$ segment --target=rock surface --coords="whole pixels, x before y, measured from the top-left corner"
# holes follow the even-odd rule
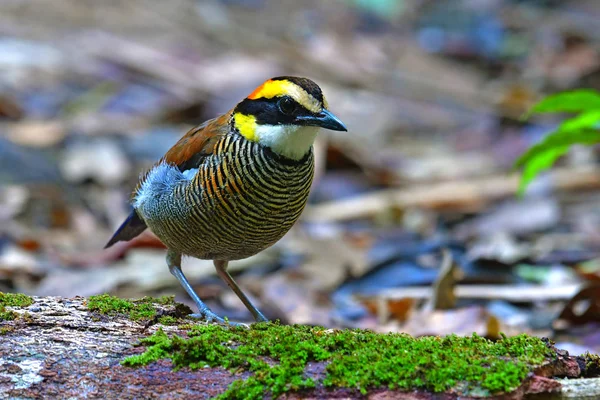
[[[211,398],[225,391],[230,383],[240,378],[221,368],[207,368],[197,371],[184,370],[172,371],[170,361],[159,361],[145,367],[130,368],[120,365],[120,361],[127,356],[139,353],[144,349],[134,346],[142,339],[162,328],[167,333],[186,334],[180,327],[160,325],[159,320],[164,316],[179,317],[182,309],[172,304],[155,304],[156,316],[152,321],[134,322],[125,315],[108,316],[89,311],[84,298],[34,297],[32,305],[22,308],[6,308],[16,313],[13,320],[0,321],[0,398],[36,399],[41,398],[118,398],[122,399],[155,398]],[[548,378],[557,375],[582,375],[575,359],[559,352],[560,360],[556,367],[541,369],[539,375],[533,376],[513,395],[495,398],[520,398],[526,393],[545,393],[561,391],[552,398],[584,398],[580,396],[600,396],[600,387],[597,379],[568,379],[557,380]],[[450,394],[434,395],[426,393],[393,393],[382,389],[367,394],[367,398],[379,399],[398,398],[419,399],[456,398]],[[358,392],[342,389],[327,391],[321,388],[311,393],[287,395],[287,398],[355,398]]]

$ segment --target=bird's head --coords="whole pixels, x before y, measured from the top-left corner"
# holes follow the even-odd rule
[[[347,130],[344,124],[328,110],[328,104],[319,86],[310,79],[297,77],[282,76],[269,79],[256,89],[246,98],[236,106],[233,112],[232,124],[237,131],[247,139],[268,147],[276,153],[285,157],[298,160],[305,156],[312,146],[319,128],[341,131]]]

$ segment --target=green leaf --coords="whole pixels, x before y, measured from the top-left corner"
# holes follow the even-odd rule
[[[598,125],[600,121],[600,92],[588,88],[555,94],[547,97],[534,106],[524,117],[524,120],[534,113],[577,112],[581,114],[566,120],[553,132],[542,141],[532,147],[515,162],[515,168],[523,168],[518,194],[522,195],[530,182],[541,172],[551,167],[558,158],[566,153],[573,144],[593,145],[600,142],[600,130]]]
[[[551,148],[574,144],[583,144],[590,145],[600,142],[600,131],[594,129],[600,121],[600,110],[587,112],[565,121],[552,133],[547,136],[539,143],[535,145],[522,155],[519,158],[515,163],[515,167],[522,167],[538,154]]]
[[[557,131],[571,131],[571,132],[585,129],[589,128],[591,129],[598,128],[598,124],[600,121],[600,108],[595,110],[584,112],[574,117],[570,118],[566,120],[558,127]]]
[[[560,126],[558,130],[550,134],[541,142],[532,147],[515,162],[515,167],[523,167],[523,170],[518,191],[519,196],[523,194],[528,184],[541,172],[551,167],[557,159],[568,151],[571,145],[575,144],[592,145],[600,142],[600,131],[591,128],[577,130],[577,126],[584,126],[584,114],[582,116],[566,121]],[[591,119],[588,119],[586,123],[590,123]]]
[[[600,93],[594,90],[588,89],[580,89],[578,90],[563,92],[553,95],[548,96],[532,107],[528,113],[524,117],[525,119],[535,113],[579,112],[584,111],[600,110]]]
[[[527,187],[532,180],[543,171],[550,168],[559,157],[563,155],[569,150],[569,146],[563,146],[555,148],[551,148],[538,154],[530,160],[527,163],[524,167],[521,177],[517,194],[521,196],[524,194]]]
[[[515,165],[517,167],[522,167],[529,163],[542,154],[548,151],[565,146],[569,146],[575,144],[592,145],[600,142],[600,131],[591,129],[585,129],[587,130],[575,131],[556,131],[547,136],[543,141],[533,146],[516,160]]]

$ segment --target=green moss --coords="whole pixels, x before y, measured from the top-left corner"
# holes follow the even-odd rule
[[[584,376],[589,377],[595,377],[600,376],[600,355],[590,353],[586,352],[582,357],[585,364]]]
[[[0,327],[0,336],[7,335],[8,333],[13,332],[15,328],[11,326],[8,326],[4,327]]]
[[[6,320],[7,321],[16,319],[18,315],[17,313],[13,311],[7,310],[2,306],[0,306],[0,321]]]
[[[157,316],[155,304],[166,305],[175,305],[178,313],[182,311],[174,301],[174,296],[165,296],[158,298],[147,297],[137,300],[128,300],[105,294],[90,296],[87,301],[87,306],[90,311],[95,311],[105,315],[110,315],[127,314],[130,319],[135,321],[142,320],[149,320],[153,319]]]
[[[27,312],[24,312],[24,313],[20,315],[21,320],[27,323],[31,323],[33,322],[33,318],[31,314]]]
[[[172,316],[163,316],[159,318],[158,322],[163,325],[175,325],[178,323],[178,319]]]
[[[326,362],[325,377],[320,383],[329,388],[342,387],[359,389],[363,394],[370,388],[385,387],[400,390],[422,389],[437,392],[452,390],[464,394],[487,395],[515,390],[532,369],[554,355],[542,340],[524,335],[509,338],[504,336],[497,343],[475,335],[468,337],[455,336],[414,338],[404,334],[381,334],[363,330],[328,330],[321,327],[287,326],[271,323],[259,323],[250,328],[236,327],[227,328],[216,325],[195,325],[188,332],[188,339],[177,336],[169,337],[161,330],[140,343],[148,347],[144,353],[123,360],[123,365],[140,366],[165,358],[171,359],[175,368],[188,367],[192,369],[221,366],[236,372],[249,370],[252,374],[248,379],[235,381],[220,398],[224,399],[247,398],[263,398],[266,390],[276,397],[285,392],[313,388],[318,383],[306,377],[304,372],[308,362]]]
[[[0,305],[14,307],[25,307],[30,306],[33,302],[33,298],[29,296],[23,294],[7,293],[0,292]]]
[[[588,368],[592,367],[596,367],[600,365],[600,356],[595,354],[592,354],[588,352],[587,351],[584,355],[584,356],[586,363],[586,367]]]
[[[33,304],[33,299],[29,296],[22,294],[6,293],[0,292],[0,320],[13,320],[19,315],[13,311],[7,310],[6,307],[26,307]]]

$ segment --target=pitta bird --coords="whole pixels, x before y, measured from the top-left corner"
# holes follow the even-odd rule
[[[205,122],[186,133],[141,179],[132,195],[133,210],[106,245],[108,247],[119,241],[129,241],[148,228],[168,247],[166,260],[170,270],[196,304],[199,310],[194,316],[221,323],[226,321],[210,310],[194,291],[181,269],[182,255],[213,260],[217,273],[236,294],[252,314],[256,321],[267,321],[264,316],[251,302],[227,271],[228,262],[249,257],[271,246],[284,236],[298,219],[306,204],[314,173],[313,143],[320,128],[346,132],[346,126],[329,111],[327,102],[319,86],[310,79],[290,76],[270,78],[227,113]]]

